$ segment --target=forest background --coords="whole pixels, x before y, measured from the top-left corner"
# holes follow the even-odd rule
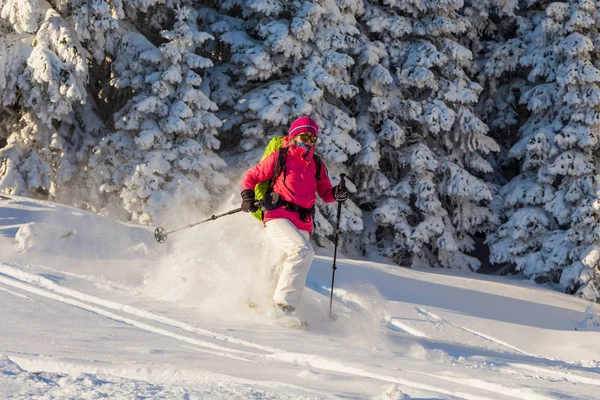
[[[329,0],[299,1],[271,0],[0,0],[0,193],[51,200],[134,223],[153,225],[168,222],[183,209],[209,214],[229,196],[239,196],[240,174],[257,161],[270,137],[285,134],[293,119],[308,114],[321,126],[317,148],[335,185],[341,173],[347,174],[352,199],[344,203],[341,222],[343,250],[349,254],[382,255],[403,266],[426,265],[475,271],[494,262],[504,273],[516,273],[593,301],[600,299],[600,155],[600,14],[596,0],[556,2],[532,0]],[[327,247],[334,233],[336,206],[318,203],[314,242]]]

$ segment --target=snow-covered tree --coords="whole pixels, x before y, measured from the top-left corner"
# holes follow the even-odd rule
[[[0,4],[0,17],[3,21],[5,33],[0,40],[0,113],[5,118],[1,128],[7,144],[0,151],[0,191],[21,195],[36,195],[56,198],[59,186],[71,180],[76,171],[78,159],[87,142],[81,121],[77,121],[77,111],[85,101],[88,75],[87,54],[78,37],[66,19],[49,3],[43,0],[18,1],[14,0],[2,0]]]
[[[424,264],[476,270],[480,262],[471,255],[475,235],[488,235],[492,261],[514,265],[516,270],[540,282],[551,282],[591,300],[600,298],[600,278],[598,148],[600,89],[600,17],[597,0],[443,0],[231,0],[200,2],[189,0],[0,0],[0,192],[51,198],[147,224],[190,203],[209,212],[224,187],[232,187],[225,174],[235,176],[255,162],[271,137],[286,134],[293,119],[308,114],[321,126],[317,147],[335,183],[343,172],[353,197],[343,205],[342,226],[345,250],[369,251],[375,248],[402,265]],[[316,220],[316,241],[332,235],[337,205],[319,204]]]
[[[479,261],[465,253],[473,249],[473,234],[485,230],[492,217],[488,204],[493,194],[481,177],[492,170],[485,156],[499,147],[487,135],[487,126],[474,114],[473,109],[483,88],[471,80],[465,71],[472,59],[472,52],[457,42],[457,37],[465,33],[470,26],[469,21],[458,13],[463,0],[442,2],[386,2],[386,6],[369,1],[360,21],[368,35],[362,44],[356,72],[364,82],[365,91],[361,100],[357,102],[358,130],[362,151],[353,163],[353,173],[360,185],[358,195],[362,206],[373,210],[365,237],[367,245],[377,243],[384,253],[405,266],[422,260],[431,265],[477,270]]]
[[[510,156],[520,160],[520,173],[501,190],[498,207],[502,215],[503,223],[499,230],[487,239],[491,244],[492,261],[513,263],[519,271],[539,282],[559,283],[563,290],[572,292],[587,284],[590,288],[598,278],[600,260],[598,244],[598,227],[600,203],[598,199],[598,164],[596,160],[600,119],[596,110],[600,102],[600,71],[597,67],[600,17],[595,0],[575,0],[568,2],[555,2],[543,7],[542,12],[533,8],[528,15],[528,29],[522,29],[525,47],[519,55],[519,64],[529,70],[527,78],[529,85],[520,97],[520,102],[526,105],[530,114],[519,130],[520,139],[510,150]]]
[[[131,91],[133,97],[115,117],[117,131],[105,137],[94,150],[90,166],[102,192],[119,194],[123,201],[124,208],[130,213],[133,220],[143,223],[148,223],[165,212],[168,206],[176,210],[180,204],[204,205],[205,210],[210,206],[211,194],[216,193],[228,181],[218,170],[226,165],[215,152],[221,143],[215,138],[221,122],[213,113],[218,107],[201,90],[202,79],[199,73],[213,64],[210,60],[199,55],[195,51],[211,36],[198,30],[196,11],[186,6],[177,10],[173,27],[160,33],[164,41],[158,48],[138,32],[124,33],[118,45],[112,69],[114,77],[112,83],[118,89]]]
[[[228,0],[200,11],[200,18],[203,28],[216,38],[205,49],[217,65],[207,73],[206,85],[209,89],[211,98],[220,106],[219,116],[224,120],[224,140],[246,151],[263,148],[270,137],[286,134],[289,126],[297,116],[309,115],[320,125],[320,138],[316,149],[324,160],[336,184],[339,174],[347,172],[346,162],[349,156],[360,151],[360,144],[352,137],[357,127],[349,106],[360,89],[350,82],[349,68],[356,62],[352,56],[358,44],[359,31],[353,24],[354,16],[363,12],[361,1],[334,2],[330,1],[252,1]],[[335,216],[335,206],[322,205],[316,215],[316,235],[325,236],[333,233],[332,222]],[[361,211],[350,201],[344,207],[342,227],[346,232],[362,230]],[[256,161],[257,154],[252,152],[250,163]],[[351,178],[347,185],[353,190],[354,186]]]
[[[527,70],[520,64],[520,59],[525,53],[527,47],[524,38],[532,28],[530,19],[523,16],[530,12],[526,4],[521,4],[519,9],[516,1],[491,0],[481,1],[471,0],[466,3],[465,14],[473,24],[466,40],[475,57],[472,67],[479,83],[485,88],[477,108],[478,113],[490,129],[490,136],[496,140],[501,150],[494,155],[492,162],[497,173],[489,177],[498,185],[504,184],[515,175],[515,161],[508,156],[508,151],[518,140],[518,127],[527,119],[529,112],[524,104],[520,104],[520,96],[531,86],[527,79]],[[527,4],[534,3],[530,0]]]

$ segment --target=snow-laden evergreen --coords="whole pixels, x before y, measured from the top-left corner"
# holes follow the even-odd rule
[[[375,249],[404,267],[417,264],[477,270],[481,261],[505,264],[503,271],[515,272],[592,300],[600,298],[598,135],[600,14],[597,0],[546,1],[542,0],[296,0],[228,0],[212,2],[145,0],[0,0],[0,193],[46,198],[147,225],[187,210],[211,212],[228,196],[239,191],[238,176],[256,162],[271,137],[286,134],[292,120],[307,114],[318,122],[321,134],[317,146],[334,184],[344,172],[352,195],[343,205],[341,225],[343,250],[367,253]],[[333,235],[337,204],[318,204],[314,240],[320,245]],[[491,248],[490,261],[474,248],[485,239]]]
[[[319,124],[320,132],[317,151],[322,157],[335,185],[340,174],[347,172],[348,157],[360,151],[360,145],[353,137],[357,123],[351,115],[349,106],[360,89],[352,84],[349,69],[356,62],[352,56],[358,45],[359,30],[353,24],[356,15],[363,11],[359,2],[305,1],[292,2],[276,1],[242,1],[230,0],[221,2],[213,9],[205,8],[200,11],[202,26],[216,38],[207,49],[217,65],[207,73],[207,85],[210,89],[210,95],[220,108],[219,116],[224,120],[224,140],[241,150],[262,149],[271,137],[286,134],[291,123],[299,116],[309,115]],[[335,205],[322,205],[316,214],[316,235],[321,236],[331,235],[334,230],[331,223],[335,217]],[[362,230],[361,210],[349,200],[344,206],[342,229],[347,232]],[[351,177],[348,185],[353,191],[354,187]],[[255,157],[248,162],[257,162]]]
[[[523,87],[519,102],[527,106],[529,114],[519,129],[520,139],[510,149],[509,156],[519,160],[520,172],[501,190],[498,200],[498,208],[503,222],[498,231],[489,236],[492,261],[512,263],[527,276],[539,282],[559,283],[563,290],[573,292],[580,289],[582,294],[591,299],[598,298],[597,273],[600,262],[598,243],[598,208],[598,169],[597,164],[599,120],[596,109],[600,101],[600,72],[593,63],[598,54],[598,31],[600,20],[595,0],[550,3],[542,12],[534,8],[527,13],[527,19],[521,22],[520,37],[504,47],[500,46],[492,59],[497,64],[506,62],[503,52],[510,48],[521,67],[527,68],[527,83]]]
[[[213,113],[218,107],[200,89],[202,82],[201,71],[212,66],[212,62],[194,51],[212,36],[199,30],[196,21],[198,12],[188,7],[182,7],[176,11],[173,29],[162,31],[163,44],[157,47],[136,31],[124,33],[116,49],[116,59],[112,66],[113,79],[111,83],[118,89],[131,91],[133,97],[115,116],[115,132],[105,137],[94,150],[90,162],[91,174],[99,182],[99,191],[108,193],[117,192],[122,199],[124,207],[135,222],[150,223],[154,218],[179,209],[183,205],[199,206],[208,211],[212,195],[229,182],[218,170],[226,165],[215,152],[221,144],[216,137],[221,122]]]
[[[486,158],[488,152],[498,150],[497,144],[487,136],[487,126],[474,114],[473,109],[483,88],[471,80],[465,71],[472,58],[472,52],[456,41],[458,36],[465,33],[470,26],[469,21],[458,13],[463,1],[442,2],[392,2],[389,7],[370,2],[360,20],[371,39],[363,43],[358,70],[367,90],[358,106],[358,136],[363,148],[353,165],[353,171],[360,183],[358,195],[363,206],[371,208],[373,221],[365,235],[367,243],[377,243],[384,253],[403,265],[410,265],[420,260],[433,265],[476,270],[481,263],[466,253],[474,249],[472,235],[485,231],[492,218],[488,204],[492,197],[490,189],[481,177],[493,170]]]
[[[512,164],[508,156],[508,151],[518,138],[518,127],[523,121],[524,115],[527,111],[525,106],[518,103],[526,80],[519,75],[519,58],[524,52],[525,46],[519,35],[527,27],[523,19],[514,14],[520,10],[517,0],[465,0],[464,14],[470,21],[471,27],[461,39],[461,43],[468,47],[473,53],[473,62],[467,68],[477,82],[484,88],[476,108],[477,115],[487,124],[490,130],[489,135],[498,143],[500,150],[487,157],[495,172],[486,175],[491,185],[492,192],[496,194],[500,187],[513,177]],[[494,230],[498,222],[496,214],[494,226],[489,228]]]
[[[86,51],[74,29],[52,4],[42,0],[19,1],[15,0],[2,0],[0,4],[0,16],[3,25],[0,41],[0,114],[2,121],[0,128],[7,144],[0,151],[0,190],[6,193],[58,198],[61,186],[72,180],[77,173],[81,162],[86,159],[90,141],[94,133],[94,129],[86,129],[85,120],[90,118],[83,115],[87,110],[82,107],[86,99],[86,86],[89,76]]]

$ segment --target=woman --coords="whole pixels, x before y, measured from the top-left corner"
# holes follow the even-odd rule
[[[316,193],[326,202],[345,201],[348,196],[348,190],[342,185],[332,186],[325,167],[322,162],[315,161],[314,146],[318,138],[318,126],[315,121],[308,117],[302,117],[293,122],[283,144],[285,155],[282,162],[278,151],[272,153],[261,162],[247,172],[242,182],[242,209],[246,212],[253,212],[257,210],[254,189],[257,184],[273,178],[279,159],[281,172],[277,175],[262,205],[266,210],[263,221],[267,230],[267,235],[273,244],[283,252],[281,271],[273,297],[274,304],[286,313],[293,313],[300,301],[308,272],[314,256],[314,251],[309,241],[309,237],[313,230]]]

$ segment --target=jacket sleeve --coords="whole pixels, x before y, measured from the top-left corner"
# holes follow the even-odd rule
[[[244,177],[242,181],[242,191],[248,189],[254,190],[256,185],[267,180],[272,178],[277,160],[279,152],[275,151],[265,158],[265,159],[249,170],[247,172]]]
[[[327,173],[324,163],[321,163],[321,169],[320,178],[317,182],[317,191],[320,197],[327,203],[335,202],[336,200],[333,195],[332,191],[333,187]]]

